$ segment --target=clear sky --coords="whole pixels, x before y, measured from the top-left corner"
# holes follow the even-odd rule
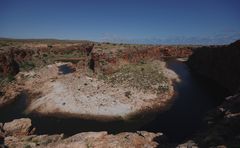
[[[152,0],[0,0],[0,37],[19,38],[45,38],[89,40],[98,41],[126,42],[133,43],[148,43],[171,44],[221,44],[228,43],[240,38],[240,0]]]

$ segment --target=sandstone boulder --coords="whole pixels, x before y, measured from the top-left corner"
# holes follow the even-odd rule
[[[33,133],[35,129],[32,126],[31,120],[27,118],[22,118],[20,119],[16,119],[10,122],[5,123],[3,127],[3,131],[4,130],[6,135],[9,136],[25,136]]]

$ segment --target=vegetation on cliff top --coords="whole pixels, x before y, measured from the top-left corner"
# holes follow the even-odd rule
[[[114,85],[117,84],[121,84],[125,86],[136,88],[144,91],[148,90],[153,91],[156,93],[161,93],[166,91],[169,89],[168,84],[167,78],[165,77],[159,64],[159,62],[155,61],[146,63],[142,61],[142,62],[135,64],[130,64],[122,66],[121,68],[112,74],[108,75],[104,75],[100,76],[100,79],[102,79],[108,83],[110,83]]]

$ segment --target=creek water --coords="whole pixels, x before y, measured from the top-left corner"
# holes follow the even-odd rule
[[[177,94],[173,103],[170,109],[164,112],[158,114],[154,120],[147,124],[142,127],[141,130],[152,131],[152,132],[161,131],[167,136],[170,141],[175,142],[180,142],[185,139],[194,136],[195,133],[205,127],[204,117],[206,117],[207,112],[213,109],[220,104],[223,100],[228,94],[226,90],[218,85],[214,82],[208,79],[198,75],[194,74],[184,62],[179,61],[175,59],[170,59],[167,63],[168,67],[174,71],[180,77],[181,81],[180,83],[175,83],[175,91]]]
[[[0,122],[7,122],[19,118],[27,117],[32,119],[33,126],[35,126],[37,130],[37,134],[50,134],[63,133],[67,135],[72,135],[80,132],[93,131],[107,131],[110,133],[116,133],[125,131],[129,132],[139,130],[144,130],[154,132],[163,132],[167,136],[169,141],[174,142],[180,142],[191,136],[199,130],[205,127],[203,120],[207,112],[220,104],[226,93],[223,89],[214,83],[204,78],[197,76],[190,71],[186,64],[175,59],[167,60],[168,67],[174,71],[179,75],[181,82],[175,84],[175,90],[177,94],[170,109],[161,113],[156,114],[151,117],[152,118],[135,121],[123,121],[105,122],[101,122],[90,120],[82,120],[74,118],[70,118],[66,119],[53,117],[42,117],[23,114],[27,103],[26,98],[28,97],[24,93],[20,95],[16,102],[0,110]],[[59,67],[63,74],[68,73],[68,70],[73,71],[67,67]]]

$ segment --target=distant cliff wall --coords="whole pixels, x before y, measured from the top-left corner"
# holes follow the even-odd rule
[[[222,86],[229,90],[232,93],[234,93],[240,89],[240,40],[237,41],[227,46],[213,46],[203,47],[196,49],[190,57],[189,56],[188,64],[191,69],[199,74],[214,80]]]
[[[134,45],[103,43],[90,43],[69,43],[55,44],[50,45],[44,44],[39,45],[37,44],[29,44],[27,45],[23,44],[19,46],[4,47],[0,47],[0,78],[1,76],[5,77],[9,75],[13,75],[17,74],[21,70],[29,70],[35,67],[40,67],[45,65],[50,64],[56,61],[71,62],[75,63],[78,68],[91,69],[96,73],[102,73],[107,74],[113,72],[119,68],[119,66],[129,63],[135,63],[151,59],[156,59],[172,57],[188,57],[192,52],[192,47],[179,46],[162,46],[140,45]]]
[[[0,77],[5,77],[9,75],[14,75],[18,73],[21,69],[25,70],[29,70],[35,67],[38,67],[53,63],[54,62],[59,60],[63,60],[63,61],[70,58],[75,58],[81,61],[87,61],[89,55],[93,47],[93,43],[81,43],[83,44],[71,45],[64,44],[66,45],[42,46],[40,47],[36,46],[28,47],[30,46],[12,47],[7,47],[1,48],[0,46]]]
[[[152,59],[171,58],[169,57],[180,58],[187,57],[192,54],[192,47],[185,47],[165,46],[142,46],[138,45],[140,46],[129,46],[121,48],[117,47],[108,47],[104,50],[100,47],[95,47],[92,51],[92,64],[93,62],[95,72],[106,73],[112,73],[122,65],[129,63],[132,63],[143,62],[146,60]]]

